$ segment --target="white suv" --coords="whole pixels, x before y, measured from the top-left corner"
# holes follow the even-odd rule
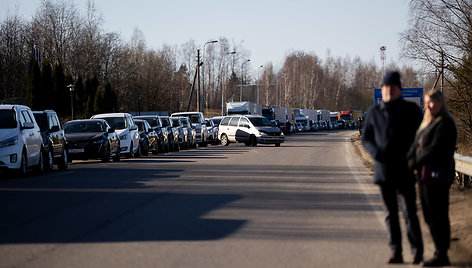
[[[223,118],[219,124],[218,135],[222,145],[227,146],[231,142],[243,142],[248,146],[257,146],[257,143],[268,144],[275,144],[277,147],[284,142],[284,136],[281,130],[273,125],[267,118],[261,116],[249,115],[245,116],[241,115],[236,115],[232,116],[227,116]]]
[[[40,129],[36,122],[31,110],[27,106],[19,105],[0,105],[0,168],[15,170],[21,175],[26,175],[27,169],[33,167],[39,172],[43,172],[44,169],[42,155],[43,150],[42,139]]]
[[[110,126],[114,128],[120,139],[121,153],[130,157],[140,157],[141,153],[139,141],[139,136],[138,129],[134,122],[132,115],[128,113],[107,113],[103,114],[98,114],[91,117],[91,119],[105,119]]]

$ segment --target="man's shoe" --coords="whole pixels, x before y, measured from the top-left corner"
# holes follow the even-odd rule
[[[413,257],[412,262],[414,264],[419,264],[423,262],[423,256],[417,255]]]
[[[392,255],[388,261],[388,264],[396,264],[403,263],[403,259],[402,255],[399,255],[395,254],[393,255]]]
[[[450,262],[447,256],[445,257],[440,257],[436,256],[430,260],[423,263],[423,266],[426,267],[436,267],[449,266],[450,264]]]

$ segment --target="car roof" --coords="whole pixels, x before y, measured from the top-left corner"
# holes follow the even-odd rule
[[[179,112],[175,113],[172,113],[171,116],[180,115],[190,115],[197,114],[201,114],[201,112]]]
[[[29,110],[29,107],[24,105],[20,105],[4,104],[0,104],[0,109],[9,109],[28,108]]]
[[[91,122],[107,122],[103,119],[98,119],[98,118],[96,119],[79,119],[67,121],[65,124],[73,122],[73,123],[78,122],[88,122],[86,121]]]
[[[125,117],[125,116],[130,114],[127,113],[105,113],[101,114],[97,114],[92,116],[92,118],[97,118],[114,117]]]

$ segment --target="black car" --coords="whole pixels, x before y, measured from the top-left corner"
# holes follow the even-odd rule
[[[169,134],[169,146],[170,150],[177,151],[179,151],[179,129],[178,131],[179,126],[174,126],[172,122],[168,116],[159,116],[160,121],[161,119],[162,127],[166,128]]]
[[[134,119],[142,119],[147,121],[153,130],[157,133],[158,137],[158,143],[159,151],[162,152],[169,152],[173,144],[173,136],[171,131],[169,134],[168,128],[164,127],[163,123],[159,117],[160,116],[154,115],[148,115],[144,116],[133,116]]]
[[[142,155],[147,156],[150,150],[153,154],[157,154],[159,149],[158,146],[158,142],[159,138],[156,132],[154,131],[146,120],[139,119],[135,119],[134,121],[138,128],[138,132],[140,136],[140,143]]]
[[[67,147],[70,159],[100,159],[104,162],[108,162],[111,156],[115,162],[120,160],[120,140],[114,129],[103,119],[87,119],[83,120],[76,120],[70,121],[63,125],[67,142]]]
[[[43,111],[34,111],[33,114],[37,123],[40,128],[42,138],[44,147],[43,157],[44,165],[45,170],[52,170],[54,164],[58,165],[59,169],[63,170],[67,169],[68,165],[68,156],[66,146],[66,139],[58,117],[55,111],[51,110],[47,110]]]

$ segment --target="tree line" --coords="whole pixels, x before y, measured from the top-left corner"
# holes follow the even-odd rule
[[[418,87],[431,88],[439,71],[444,69],[444,81],[443,86],[448,93],[451,109],[460,125],[462,141],[471,141],[472,126],[471,87],[471,57],[472,53],[470,16],[472,8],[466,0],[412,0],[410,4],[411,20],[409,28],[402,33],[403,55],[416,68],[399,66],[393,63],[383,69],[372,60],[366,62],[359,58],[329,56],[324,59],[319,58],[315,52],[293,51],[286,56],[279,71],[269,62],[252,70],[249,51],[239,42],[223,37],[216,38],[217,42],[205,46],[192,40],[180,45],[164,45],[158,49],[147,47],[144,34],[136,29],[129,40],[125,40],[117,33],[104,31],[102,18],[92,2],[88,2],[85,15],[81,16],[79,10],[71,0],[42,0],[31,20],[26,20],[14,13],[7,16],[0,23],[0,100],[22,100],[33,107],[57,109],[62,116],[69,116],[70,107],[70,93],[67,88],[70,82],[76,86],[73,95],[75,114],[85,117],[100,111],[179,111],[196,108],[196,97],[191,90],[197,63],[196,54],[199,49],[201,56],[200,69],[203,92],[202,100],[205,112],[220,113],[224,102],[241,100],[258,101],[265,105],[318,109],[340,110],[357,109],[365,111],[373,102],[373,88],[378,87],[384,73],[388,70],[400,70],[404,87]]]

